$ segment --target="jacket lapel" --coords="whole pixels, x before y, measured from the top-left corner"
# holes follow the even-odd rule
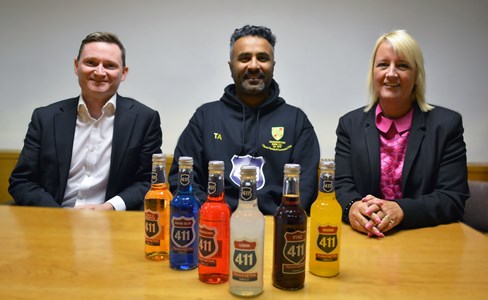
[[[124,160],[125,153],[128,148],[136,118],[137,113],[132,110],[133,104],[123,97],[117,95],[116,110],[114,124],[114,128],[112,144],[111,163],[109,179],[107,190],[107,195],[112,187],[112,183],[120,168]]]
[[[419,107],[415,103],[414,108],[414,115],[412,121],[412,125],[408,139],[408,143],[404,160],[404,164],[402,174],[402,191],[404,191],[406,183],[414,162],[417,156],[423,140],[425,136],[425,119],[426,115],[421,111]]]
[[[370,182],[373,194],[378,194],[380,188],[379,184],[380,180],[380,151],[379,134],[375,124],[375,115],[376,105],[367,113],[364,131],[365,142],[366,144],[366,151],[369,155],[370,173],[371,175]]]
[[[54,115],[54,140],[58,164],[60,193],[58,200],[63,198],[68,178],[72,155],[73,144],[77,115],[77,108],[78,98],[72,98],[66,102],[66,105],[60,107],[60,111]]]

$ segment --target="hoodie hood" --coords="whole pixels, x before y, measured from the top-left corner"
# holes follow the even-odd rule
[[[239,155],[243,155],[250,154],[253,158],[259,156],[259,147],[258,138],[260,130],[259,123],[260,116],[265,114],[273,110],[279,106],[285,104],[285,100],[279,97],[279,86],[275,80],[273,79],[270,86],[270,94],[257,108],[251,108],[243,103],[236,95],[236,89],[235,84],[228,85],[224,90],[224,94],[220,100],[226,105],[230,107],[237,112],[238,111],[242,113],[241,140],[241,150],[239,151]],[[255,130],[255,135],[246,141],[246,122],[247,118],[255,120],[257,130]],[[249,147],[245,147],[247,142],[253,142],[253,150],[249,154]]]

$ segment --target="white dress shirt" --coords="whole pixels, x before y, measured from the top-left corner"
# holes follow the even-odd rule
[[[73,146],[72,156],[67,185],[62,206],[65,207],[71,207],[88,204],[104,204],[111,161],[112,144],[116,104],[116,94],[102,107],[102,116],[98,119],[94,119],[90,115],[83,97],[81,95],[78,104],[78,111]],[[115,210],[126,210],[125,202],[120,196],[116,196],[106,201],[113,205]]]

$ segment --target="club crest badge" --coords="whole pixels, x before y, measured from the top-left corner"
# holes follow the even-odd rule
[[[290,150],[293,146],[291,143],[290,145],[288,140],[287,142],[287,138],[285,135],[285,127],[283,126],[278,126],[274,127],[271,127],[271,135],[272,139],[269,139],[269,141],[261,144],[262,148],[267,150],[281,152]]]
[[[278,141],[283,137],[284,133],[284,127],[272,127],[271,129],[271,133],[274,139]]]

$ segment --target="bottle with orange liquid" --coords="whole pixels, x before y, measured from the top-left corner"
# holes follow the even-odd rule
[[[170,202],[173,196],[169,190],[166,181],[166,172],[165,168],[166,160],[164,154],[153,154],[152,159],[152,169],[151,188],[146,194],[144,199],[145,229],[145,252],[146,258],[157,261],[169,259],[169,230],[170,208]]]
[[[224,161],[210,161],[208,168],[208,187],[207,200],[200,209],[199,216],[199,253],[199,264],[198,271],[200,281],[207,283],[214,284],[223,283],[229,280],[229,253],[230,221],[231,211],[224,197]]]
[[[319,194],[317,198],[311,207],[310,222],[310,242],[309,269],[311,273],[318,276],[329,277],[335,276],[339,274],[340,260],[340,250],[342,215],[342,209],[335,196],[334,180],[335,170],[335,163],[333,159],[322,159],[320,163]]]

